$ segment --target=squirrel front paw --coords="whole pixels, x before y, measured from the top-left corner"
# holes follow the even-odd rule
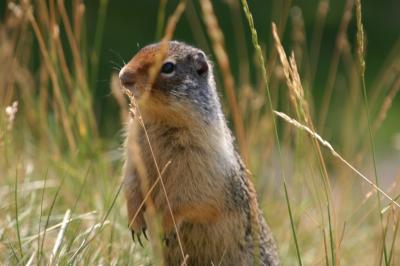
[[[136,231],[132,229],[130,229],[132,238],[134,243],[136,243],[135,236],[137,239],[139,244],[143,247],[143,244],[141,240],[141,236],[143,233],[143,235],[147,241],[148,239],[146,232],[147,228],[145,227],[140,231]]]
[[[146,233],[147,227],[143,214],[143,210],[139,210],[136,208],[132,208],[135,206],[131,206],[128,202],[128,216],[129,218],[128,223],[128,227],[131,232],[132,238],[135,243],[135,236],[141,246],[143,246],[141,239],[141,235],[143,234],[143,235],[147,240],[148,238]]]

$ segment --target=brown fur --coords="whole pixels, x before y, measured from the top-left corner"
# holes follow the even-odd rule
[[[134,89],[140,97],[148,86],[149,96],[139,101],[143,119],[158,166],[161,168],[171,161],[162,176],[175,220],[178,226],[184,252],[189,256],[187,265],[251,265],[255,264],[270,265],[278,265],[279,261],[274,241],[257,205],[252,185],[248,183],[247,174],[238,155],[234,149],[231,135],[219,107],[219,102],[214,86],[212,71],[209,75],[210,97],[217,102],[212,119],[204,119],[204,114],[192,106],[192,102],[171,100],[166,93],[165,88],[161,91],[157,86],[163,82],[163,77],[159,76],[154,84],[148,84],[148,69],[153,63],[158,48],[153,46],[140,52],[124,67],[123,71],[130,71],[134,77]],[[133,217],[143,200],[143,196],[135,162],[129,146],[136,145],[140,148],[139,155],[146,170],[146,180],[150,186],[155,182],[158,176],[144,130],[136,120],[131,120],[127,127],[126,150],[127,154],[124,172],[124,185],[129,219],[132,231],[139,232],[147,226],[141,209],[133,222]],[[164,248],[165,265],[180,265],[182,259],[179,247],[174,235],[174,226],[161,185],[157,185],[151,195],[156,210],[161,214],[163,230],[168,238],[168,246]],[[184,44],[175,43],[178,47],[170,46],[167,57],[179,58],[182,54],[200,51]],[[178,50],[179,44],[184,51]]]

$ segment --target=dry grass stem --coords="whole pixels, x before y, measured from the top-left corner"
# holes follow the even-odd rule
[[[53,67],[51,63],[50,56],[46,47],[45,42],[39,27],[32,13],[29,13],[28,16],[38,41],[41,53],[43,57],[46,68],[50,76],[56,98],[57,103],[56,107],[58,107],[61,116],[66,119],[61,119],[66,135],[69,144],[72,151],[76,151],[77,147],[76,142],[74,138],[70,122],[70,120],[66,118],[68,117],[65,103],[64,103],[58,78]]]
[[[324,31],[325,24],[327,15],[329,10],[329,4],[330,6],[329,0],[323,0],[319,2],[316,14],[316,21],[313,32],[312,36],[310,52],[311,50],[310,56],[310,68],[309,75],[308,79],[309,85],[312,89],[314,82],[315,76],[317,69],[318,65],[318,61],[322,42],[321,42]]]
[[[389,110],[392,106],[393,100],[396,96],[398,93],[400,89],[400,76],[395,82],[392,87],[388,94],[384,100],[380,110],[374,123],[373,124],[372,128],[373,132],[376,132],[381,126],[384,121]]]
[[[289,95],[292,102],[293,107],[298,111],[302,112],[301,116],[308,124],[309,122],[306,112],[307,107],[304,98],[304,92],[298,72],[296,62],[294,57],[294,53],[292,53],[288,61],[287,57],[277,32],[277,28],[275,24],[276,23],[272,23],[272,31],[276,49],[277,49],[279,57],[281,62],[284,75],[285,76],[287,85],[289,89]]]
[[[40,237],[46,233],[50,232],[62,227],[63,226],[63,222],[56,224],[45,229],[46,230],[41,231],[37,234],[23,238],[24,243],[27,244],[35,240]],[[88,219],[94,219],[93,216],[94,215],[98,213],[95,211],[91,211],[86,213],[85,213],[72,218],[70,217],[67,221],[67,223],[71,223],[72,221]]]
[[[303,130],[309,134],[312,138],[316,139],[319,143],[325,147],[331,152],[333,156],[337,158],[341,161],[359,176],[370,185],[377,191],[387,198],[392,203],[398,207],[400,208],[400,204],[395,201],[386,193],[358,170],[354,167],[347,161],[338,153],[336,151],[329,142],[325,140],[317,133],[313,131],[308,127],[302,124],[296,120],[281,112],[275,111],[274,112],[275,114],[289,123],[302,130]]]
[[[60,246],[64,237],[65,231],[66,228],[70,219],[71,213],[72,212],[68,209],[65,214],[63,219],[59,233],[58,233],[56,241],[53,247],[52,253],[51,253],[49,261],[50,265],[53,264],[54,261],[59,251]]]
[[[166,198],[167,206],[171,216],[180,249],[183,261],[185,261],[185,254],[183,250],[178,228],[171,206],[165,186],[163,181],[161,172],[154,154],[150,139],[147,132],[146,127],[141,114],[139,107],[136,103],[135,97],[129,90],[125,89],[125,93],[126,93],[130,100],[130,109],[133,116],[139,123],[145,134],[146,139],[158,176],[157,180],[159,180],[165,197]],[[143,192],[147,195],[148,184]],[[141,182],[148,177],[144,176],[141,178]],[[151,199],[148,196],[147,199]],[[146,184],[148,183],[146,180]],[[155,186],[155,184],[152,185]]]
[[[246,137],[241,110],[239,108],[235,90],[235,82],[230,67],[229,57],[228,56],[224,44],[224,39],[223,34],[218,24],[218,21],[215,15],[212,4],[210,0],[201,0],[200,2],[204,19],[208,33],[212,41],[212,46],[223,77],[224,87],[228,97],[229,105],[232,111],[232,117],[234,122],[234,126],[241,154],[246,164],[249,162],[249,157]]]
[[[339,27],[335,42],[335,46],[330,63],[328,77],[326,85],[324,89],[324,95],[322,101],[321,109],[318,124],[318,128],[323,131],[325,126],[327,116],[336,79],[340,60],[342,54],[345,47],[348,47],[347,29],[352,17],[352,9],[354,4],[354,0],[346,0],[342,17]]]
[[[124,93],[128,96],[130,103],[130,111],[133,117],[137,120],[139,124],[142,128],[145,134],[146,140],[150,150],[153,160],[158,176],[157,180],[159,180],[164,194],[174,227],[175,232],[177,236],[178,244],[181,252],[183,263],[185,263],[185,254],[182,245],[179,233],[178,227],[175,220],[164,183],[162,179],[162,174],[154,154],[150,140],[146,129],[145,124],[141,115],[139,107],[133,94],[128,90],[124,88]],[[164,60],[167,52],[168,46],[168,41],[172,39],[175,28],[182,14],[185,9],[185,2],[181,1],[178,5],[174,12],[168,20],[164,37],[161,41],[161,45],[160,52],[156,57],[154,65],[149,69],[149,84],[153,84],[153,82],[157,76],[163,60]],[[151,198],[147,196],[148,192],[148,187],[147,177],[143,170],[141,175],[139,173],[142,183],[146,184],[145,187],[142,187],[142,191],[146,196],[148,202]],[[151,89],[150,87],[145,90],[145,95],[142,97],[148,97],[148,94]],[[142,168],[143,164],[137,164],[138,160],[134,165],[138,165]]]
[[[284,74],[289,91],[289,95],[294,109],[299,119],[304,120],[306,125],[314,131],[314,127],[309,109],[310,109],[305,97],[304,91],[298,71],[297,65],[293,52],[288,59],[280,40],[275,23],[272,23],[272,32],[276,47],[283,69]],[[328,206],[332,204],[331,186],[327,168],[318,141],[313,140],[313,151],[316,155],[316,160],[321,174],[324,187],[324,191],[328,205]],[[333,210],[334,218],[333,216],[334,224],[336,224],[336,217],[334,208]],[[331,215],[329,206],[328,217],[329,219]]]
[[[171,163],[171,161],[169,161],[164,167],[161,172],[161,175],[157,178],[148,191],[143,199],[142,203],[139,205],[138,209],[134,215],[131,222],[129,223],[131,224],[135,221],[138,215],[144,206],[144,205],[148,200],[152,192],[157,185],[158,183],[165,171]]]

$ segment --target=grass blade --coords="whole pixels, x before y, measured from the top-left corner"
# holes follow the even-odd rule
[[[49,212],[47,216],[46,223],[44,229],[43,235],[41,243],[40,250],[43,251],[43,248],[46,235],[46,232],[49,225],[51,215],[60,191],[63,185],[66,174],[64,174],[64,177],[63,177],[59,186],[55,194],[51,203]]]
[[[388,263],[390,266],[393,258],[393,251],[395,250],[395,246],[398,235],[399,235],[398,232],[400,221],[400,215],[398,215],[396,220],[395,229],[394,227],[393,237],[391,245],[391,247],[388,260]]]
[[[95,239],[98,234],[103,228],[106,223],[108,217],[111,212],[112,208],[113,208],[118,197],[123,187],[122,181],[114,197],[112,202],[100,224],[99,228],[94,236],[88,240],[89,237],[91,233],[95,228],[95,226],[92,226],[91,230],[89,232],[84,240],[83,240],[82,244],[74,254],[68,263],[69,264],[73,264],[75,261],[78,255]]]
[[[58,234],[50,256],[49,265],[53,264],[57,258],[62,242],[64,238],[65,232],[65,230],[70,221],[71,213],[70,209],[67,209],[62,222],[60,230]]]
[[[341,161],[360,177],[377,191],[387,198],[396,207],[400,208],[400,204],[391,197],[388,194],[375,184],[368,178],[364,175],[338,153],[329,142],[325,140],[317,133],[311,130],[311,129],[285,114],[281,112],[274,111],[275,115],[276,115],[283,119],[297,128],[306,131],[312,138],[316,139],[319,143],[330,151],[333,156],[337,158]]]
[[[157,23],[156,34],[155,36],[156,40],[160,40],[163,36],[162,37],[165,22],[166,8],[167,0],[160,0],[160,2],[157,17]]]
[[[335,247],[336,245],[334,243],[333,231],[331,219],[331,214],[329,201],[327,205],[328,216],[329,234],[330,239],[331,255],[332,261],[332,265],[336,265]]]
[[[292,233],[295,244],[298,262],[299,266],[303,265],[302,262],[299,248],[296,231],[294,223],[293,215],[292,214],[290,202],[288,194],[286,185],[286,181],[284,180],[283,182],[285,194],[285,197],[289,214],[290,221],[291,225]]]
[[[46,185],[48,174],[48,170],[46,170],[46,174],[45,174],[43,186],[41,198],[40,209],[40,213],[38,227],[37,253],[37,264],[40,265],[41,255],[41,248],[40,241],[41,225],[43,213],[43,206],[44,196]]]
[[[18,201],[18,170],[16,170],[15,179],[14,197],[15,203],[15,211],[16,227],[18,243],[18,246],[21,258],[23,257],[23,252],[21,242],[20,232],[19,221]]]
[[[357,49],[360,71],[361,80],[362,84],[362,90],[365,110],[367,118],[368,134],[369,136],[371,152],[373,164],[375,180],[375,184],[379,187],[379,180],[377,167],[376,162],[375,146],[371,126],[371,118],[366,88],[365,79],[365,62],[364,55],[365,57],[364,38],[364,29],[362,19],[361,0],[355,0],[355,7],[357,23]],[[383,249],[384,255],[385,265],[389,265],[388,262],[388,258],[386,246],[386,231],[383,222],[383,216],[381,212],[381,203],[380,194],[377,192],[378,210],[383,241]]]
[[[100,2],[100,6],[98,12],[98,21],[97,23],[95,36],[94,43],[94,48],[91,55],[91,88],[96,88],[96,84],[97,80],[100,61],[99,59],[101,51],[104,30],[107,14],[107,12],[109,0],[101,0]]]

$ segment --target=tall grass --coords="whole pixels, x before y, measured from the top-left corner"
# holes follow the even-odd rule
[[[258,5],[252,1],[227,1],[222,4],[231,12],[232,24],[223,23],[213,1],[181,1],[172,14],[169,8],[177,3],[160,0],[156,28],[152,29],[157,39],[173,39],[175,29],[187,20],[194,34],[195,44],[206,50],[214,60],[217,80],[227,115],[254,180],[264,214],[274,233],[284,265],[398,265],[400,261],[399,225],[400,171],[397,157],[393,158],[397,173],[393,176],[381,165],[386,157],[375,150],[379,133],[397,125],[388,124],[396,114],[397,95],[400,89],[400,42],[395,43],[380,71],[367,77],[365,70],[369,66],[364,45],[367,37],[363,32],[368,17],[362,15],[361,1],[345,1],[330,61],[322,60],[320,53],[326,46],[325,27],[335,2],[322,0],[315,8],[315,23],[310,33],[300,7],[289,1],[272,1],[272,20],[268,21],[267,34],[259,30],[254,10]],[[0,208],[0,261],[5,264],[74,264],[152,265],[161,263],[161,247],[153,237],[152,246],[144,242],[144,248],[132,241],[127,225],[124,199],[120,196],[121,150],[113,141],[101,137],[94,106],[95,83],[99,78],[103,35],[111,2],[100,0],[93,43],[89,41],[85,3],[81,0],[65,1],[7,1],[7,10],[0,24],[0,62],[4,69],[0,73]],[[128,116],[128,103],[124,97],[114,72],[109,88],[121,108],[121,128]],[[226,27],[234,27],[235,50],[224,40]],[[316,82],[321,67],[328,69],[326,79]],[[166,164],[159,168],[159,178],[156,184],[148,184],[150,188],[159,185]],[[322,89],[321,103],[317,104],[316,89]]]

